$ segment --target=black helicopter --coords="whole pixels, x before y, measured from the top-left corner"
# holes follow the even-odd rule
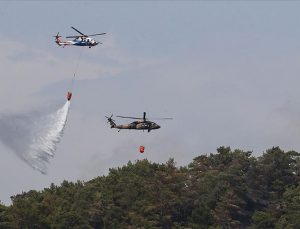
[[[115,116],[121,118],[133,119],[137,119],[137,121],[132,122],[132,123],[120,125],[118,125],[114,122],[116,121],[112,119],[113,115],[112,115],[109,117],[105,116],[107,119],[108,123],[110,123],[111,128],[115,128],[120,130],[119,131],[122,129],[127,129],[144,130],[142,131],[147,130],[149,133],[151,130],[158,129],[161,127],[157,123],[150,121],[146,118],[146,112],[144,112],[142,118],[135,117],[121,116]],[[170,120],[173,118],[154,118],[156,119],[151,119],[154,120]]]

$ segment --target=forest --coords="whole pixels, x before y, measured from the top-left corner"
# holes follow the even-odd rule
[[[300,153],[293,151],[285,152],[277,146],[267,150],[257,157],[253,156],[253,152],[238,150],[233,150],[229,147],[218,147],[217,152],[196,157],[187,166],[177,166],[173,158],[162,164],[144,160],[130,161],[122,167],[110,169],[108,175],[98,177],[92,180],[72,182],[64,181],[59,185],[52,184],[48,187],[40,191],[31,190],[11,197],[12,203],[9,207],[0,203],[0,228],[42,229],[55,228],[126,228],[130,229],[175,228],[195,229],[214,228],[265,228],[300,228],[300,188],[299,184],[300,164]]]

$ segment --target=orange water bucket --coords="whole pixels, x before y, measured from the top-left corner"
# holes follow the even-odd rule
[[[139,148],[139,152],[142,153],[144,153],[145,147],[144,146],[140,146]]]
[[[70,101],[72,97],[72,93],[70,92],[68,92],[67,95],[67,100]]]

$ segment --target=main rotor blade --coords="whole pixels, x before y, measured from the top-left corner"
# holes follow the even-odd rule
[[[142,120],[143,118],[132,117],[124,116],[115,116],[121,118],[135,119]]]
[[[84,36],[87,36],[75,28],[71,26],[72,30],[73,29],[80,34]]]
[[[139,118],[138,117],[124,116],[115,116],[121,118],[136,119],[145,121],[154,120],[170,120],[174,119],[169,117],[167,118],[146,118],[146,114],[145,111],[143,117]]]
[[[65,38],[74,38],[83,37],[87,37],[85,36],[68,36]]]
[[[150,118],[150,120],[173,120],[173,118]]]
[[[86,35],[88,36],[92,36],[105,35],[107,33],[98,33],[100,34],[96,34]]]

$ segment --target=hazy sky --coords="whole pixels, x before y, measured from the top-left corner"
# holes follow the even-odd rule
[[[61,48],[56,45],[52,36],[59,31],[62,36],[77,34],[69,26],[73,26],[85,33],[108,33],[104,36],[95,37],[104,44],[83,51],[77,74],[71,108],[63,139],[48,167],[48,175],[42,175],[27,165],[9,149],[0,143],[1,158],[0,163],[0,200],[9,205],[10,196],[32,189],[41,190],[52,182],[59,184],[64,180],[86,180],[108,173],[108,168],[123,165],[130,161],[146,158],[155,162],[164,162],[172,156],[179,165],[185,165],[199,154],[215,152],[216,148],[222,145],[253,151],[256,156],[272,146],[279,146],[286,150],[300,150],[300,104],[299,100],[300,66],[300,2],[292,1],[241,1],[104,1],[0,1],[0,103],[0,116],[15,115],[36,111],[42,112],[58,105],[63,105],[82,47]],[[153,132],[123,131],[119,132],[109,127],[104,116],[109,114],[132,116],[141,116],[144,110],[149,117],[175,117],[172,121],[159,122],[162,128]],[[139,145],[145,145],[145,153],[141,155],[138,151]],[[120,123],[128,120],[115,120]]]

